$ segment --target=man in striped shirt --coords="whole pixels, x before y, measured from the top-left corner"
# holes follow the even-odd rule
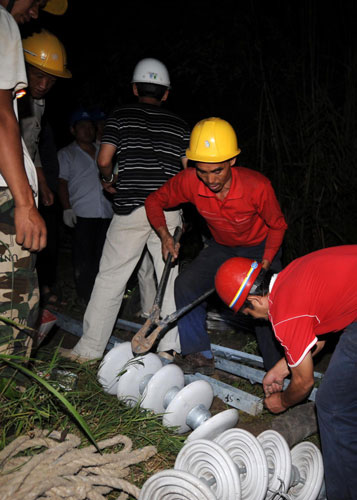
[[[144,59],[136,65],[132,81],[134,94],[137,98],[137,103],[117,108],[107,120],[104,131],[98,161],[104,187],[114,193],[113,207],[114,216],[108,231],[99,270],[93,291],[85,313],[83,324],[83,336],[68,356],[80,362],[102,356],[116,320],[128,280],[147,246],[153,262],[157,279],[160,280],[164,265],[161,249],[161,242],[147,219],[144,204],[148,195],[157,189],[186,166],[185,152],[189,142],[189,128],[185,121],[173,113],[161,107],[168,97],[170,85],[169,75],[165,66],[157,59]],[[162,313],[164,317],[176,310],[173,289],[174,281],[178,273],[177,266],[171,270],[162,306]],[[158,346],[158,351],[181,350],[177,331],[175,327],[167,333]],[[175,209],[165,212],[165,219],[170,232],[182,224],[180,210]],[[114,165],[117,173],[113,174]]]

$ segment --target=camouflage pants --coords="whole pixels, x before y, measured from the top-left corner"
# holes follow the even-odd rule
[[[38,316],[39,300],[39,292],[37,274],[35,269],[36,255],[22,248],[15,242],[14,208],[14,202],[10,190],[6,188],[0,188],[0,316],[8,318],[23,326],[34,327]],[[0,353],[9,353],[29,356],[31,351],[32,339],[24,332],[0,319]]]

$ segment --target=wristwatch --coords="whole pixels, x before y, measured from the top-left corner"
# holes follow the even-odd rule
[[[100,176],[102,181],[106,183],[110,183],[113,182],[114,176],[113,171],[108,179],[108,177],[101,174]]]

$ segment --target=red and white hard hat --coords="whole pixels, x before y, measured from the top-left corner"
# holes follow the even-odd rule
[[[232,309],[237,313],[244,303],[253,286],[255,281],[259,274],[262,268],[262,265],[256,261],[248,258],[238,257],[229,259],[221,265],[216,274],[215,281],[216,290],[222,301],[228,305]]]

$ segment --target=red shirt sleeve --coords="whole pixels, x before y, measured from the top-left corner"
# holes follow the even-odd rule
[[[284,349],[288,364],[291,368],[299,365],[318,340],[314,332],[315,325],[317,320],[315,316],[304,315],[299,317],[294,317],[272,324],[276,338],[280,342]]]
[[[257,197],[257,211],[260,215],[268,228],[268,230],[263,259],[266,259],[270,262],[272,262],[277,252],[281,246],[287,226],[284,217],[282,213],[274,191],[269,180],[264,185]]]

